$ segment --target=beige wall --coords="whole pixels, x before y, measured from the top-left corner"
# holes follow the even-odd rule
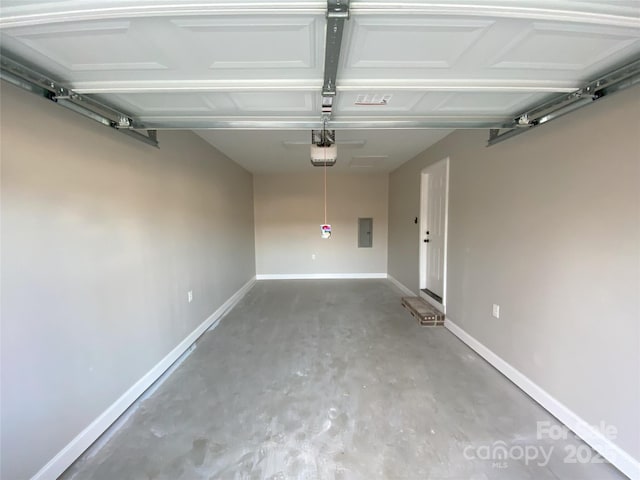
[[[320,226],[324,220],[323,195],[323,170],[318,168],[307,174],[255,175],[254,180],[256,253],[256,274],[313,274],[386,273],[387,259],[387,232],[388,178],[387,174],[365,175],[332,174],[329,168],[327,177],[328,221],[333,227],[332,238],[325,240],[320,238]],[[373,248],[357,248],[357,217],[373,217]]]
[[[2,186],[1,351],[2,368],[2,478],[17,480],[29,478],[148,371],[255,274],[252,185],[252,176],[192,133],[160,132],[161,149],[155,149],[6,84],[2,87]],[[187,302],[187,290],[195,292],[192,304]]]
[[[390,199],[389,274],[416,292],[418,287],[418,231],[412,219],[419,214],[419,176],[422,168],[447,156],[451,158],[447,298],[448,316],[463,329],[516,368],[589,423],[606,422],[618,428],[617,444],[636,458],[640,458],[640,246],[640,121],[640,88],[633,88],[491,148],[485,147],[488,131],[456,131],[390,175]],[[501,304],[501,319],[491,317],[492,303]]]

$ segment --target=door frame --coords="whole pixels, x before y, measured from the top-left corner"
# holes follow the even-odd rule
[[[419,246],[419,296],[424,299],[446,314],[447,290],[448,223],[449,197],[450,157],[446,157],[424,168],[420,174],[420,199]],[[428,178],[430,168],[445,161],[445,205],[443,263],[443,287],[442,304],[421,290],[426,287],[427,257],[426,253],[427,249],[427,244],[423,242],[424,234],[427,226]]]

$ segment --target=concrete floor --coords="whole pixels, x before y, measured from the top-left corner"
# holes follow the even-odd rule
[[[192,354],[147,398],[139,402],[127,420],[90,449],[60,478],[106,480],[145,479],[188,480],[211,479],[510,479],[625,479],[609,464],[566,463],[574,450],[588,448],[570,435],[563,441],[536,438],[536,421],[558,424],[547,412],[442,327],[422,328],[400,305],[400,293],[385,280],[339,280],[333,281],[261,281],[216,328],[202,336]],[[500,458],[501,446],[508,450],[507,459]],[[529,461],[519,457],[525,451]]]

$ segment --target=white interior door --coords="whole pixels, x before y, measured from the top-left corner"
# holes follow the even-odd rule
[[[448,176],[449,162],[448,157],[428,167],[422,172],[421,187],[421,223],[420,240],[421,248],[420,263],[421,277],[420,281],[421,295],[443,311],[445,306],[446,280],[447,213],[448,207]]]

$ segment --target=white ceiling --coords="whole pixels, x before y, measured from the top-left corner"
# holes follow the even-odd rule
[[[0,38],[5,51],[37,66],[80,93],[97,96],[151,127],[238,126],[238,122],[255,121],[271,132],[227,130],[198,131],[199,135],[252,171],[277,171],[301,168],[298,157],[308,158],[307,151],[283,148],[282,141],[294,139],[309,140],[310,131],[280,130],[280,125],[319,123],[323,74],[326,1],[270,1],[88,0],[45,1],[3,0],[0,9]],[[337,81],[338,93],[332,119],[345,122],[417,121],[426,126],[504,122],[551,96],[576,89],[599,74],[640,55],[640,2],[636,0],[584,1],[566,0],[437,1],[404,0],[401,4],[372,0],[351,0],[351,18],[346,23]],[[353,156],[389,155],[383,166],[356,170],[390,170],[442,137],[447,131],[343,131],[338,131],[338,138],[367,140],[362,149],[339,149],[339,169]],[[358,95],[388,95],[388,103],[379,106],[355,105]]]
[[[265,130],[198,130],[197,134],[248,170],[255,173],[305,172],[311,170],[309,145],[310,141],[310,132],[306,130],[269,131]],[[346,130],[336,132],[338,148],[338,162],[331,168],[331,172],[372,173],[388,172],[417,155],[452,131],[450,130],[414,130],[398,129],[396,130]]]

